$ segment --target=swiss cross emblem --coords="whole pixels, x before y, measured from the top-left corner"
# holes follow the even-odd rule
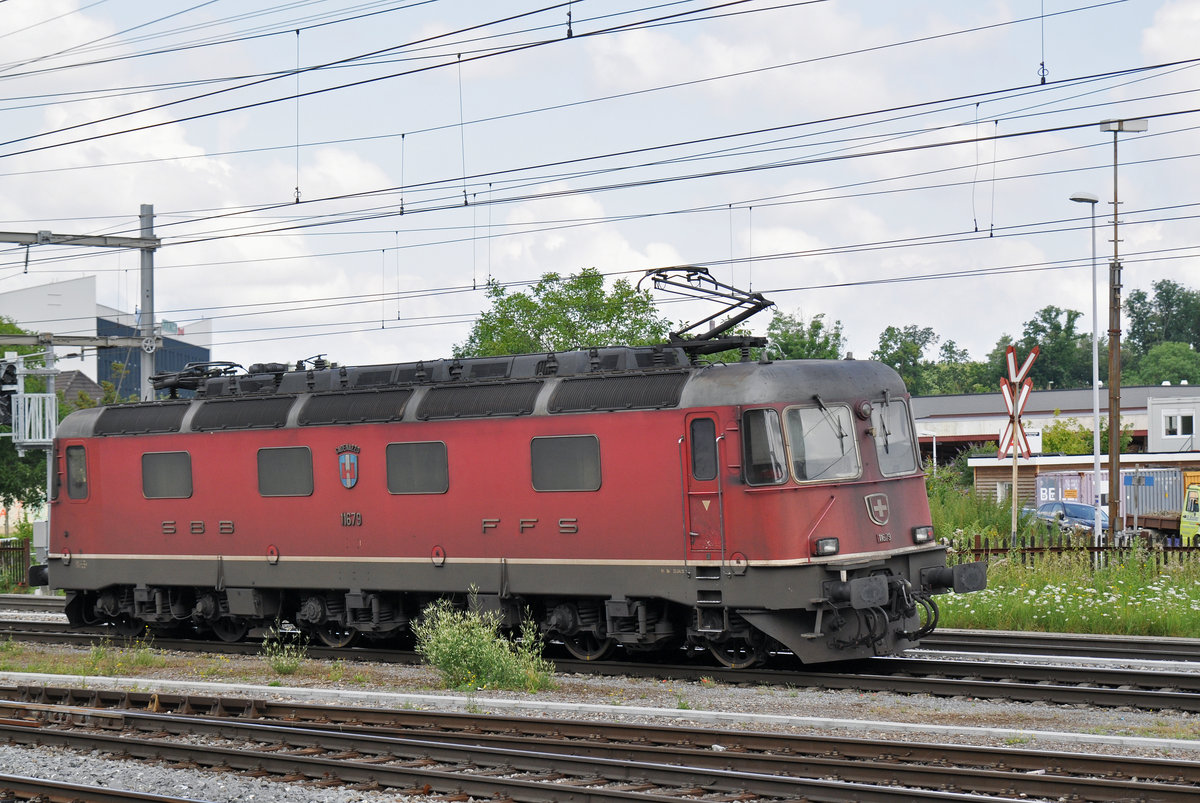
[[[360,447],[350,444],[345,444],[337,448],[340,480],[343,486],[348,489],[355,487],[359,477],[358,469],[359,463],[358,458]]]
[[[881,493],[869,495],[865,497],[865,501],[868,514],[872,522],[879,526],[883,526],[887,525],[890,515],[888,495]]]

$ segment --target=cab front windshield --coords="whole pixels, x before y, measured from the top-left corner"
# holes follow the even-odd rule
[[[792,471],[797,481],[827,481],[857,477],[862,472],[851,411],[845,406],[820,404],[816,407],[798,407],[785,410],[785,420]]]

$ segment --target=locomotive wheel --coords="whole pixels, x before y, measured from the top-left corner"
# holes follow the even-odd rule
[[[326,647],[337,649],[349,646],[355,641],[359,633],[355,628],[343,626],[336,623],[324,623],[311,630]]]
[[[234,617],[221,617],[211,623],[212,630],[219,640],[226,642],[235,642],[243,640],[249,631],[249,626],[244,620]]]
[[[143,635],[146,629],[145,624],[139,620],[126,614],[122,614],[112,621],[117,634],[123,637],[130,638]]]
[[[706,642],[710,653],[723,665],[731,669],[744,669],[756,666],[764,662],[767,656],[763,649],[742,639],[730,639],[721,643]]]
[[[609,638],[602,639],[593,633],[589,632],[581,632],[569,637],[562,637],[563,644],[571,655],[580,660],[587,661],[596,661],[603,660],[611,655],[616,645],[615,639]]]

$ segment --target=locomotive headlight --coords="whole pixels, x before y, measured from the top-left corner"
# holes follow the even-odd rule
[[[933,542],[934,530],[932,526],[919,526],[913,528],[913,539],[914,543],[919,544]]]
[[[822,538],[815,541],[812,551],[814,556],[828,556],[837,554],[840,548],[839,539],[835,537]]]

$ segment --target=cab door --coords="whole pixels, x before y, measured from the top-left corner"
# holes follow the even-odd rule
[[[681,441],[683,458],[686,559],[690,561],[723,561],[725,549],[723,492],[721,487],[719,458],[721,442],[717,434],[717,421],[715,413],[691,413],[686,418],[686,432]]]
[[[1181,514],[1180,529],[1181,543],[1195,545],[1195,540],[1200,531],[1200,485],[1195,484],[1187,486],[1184,505]]]

